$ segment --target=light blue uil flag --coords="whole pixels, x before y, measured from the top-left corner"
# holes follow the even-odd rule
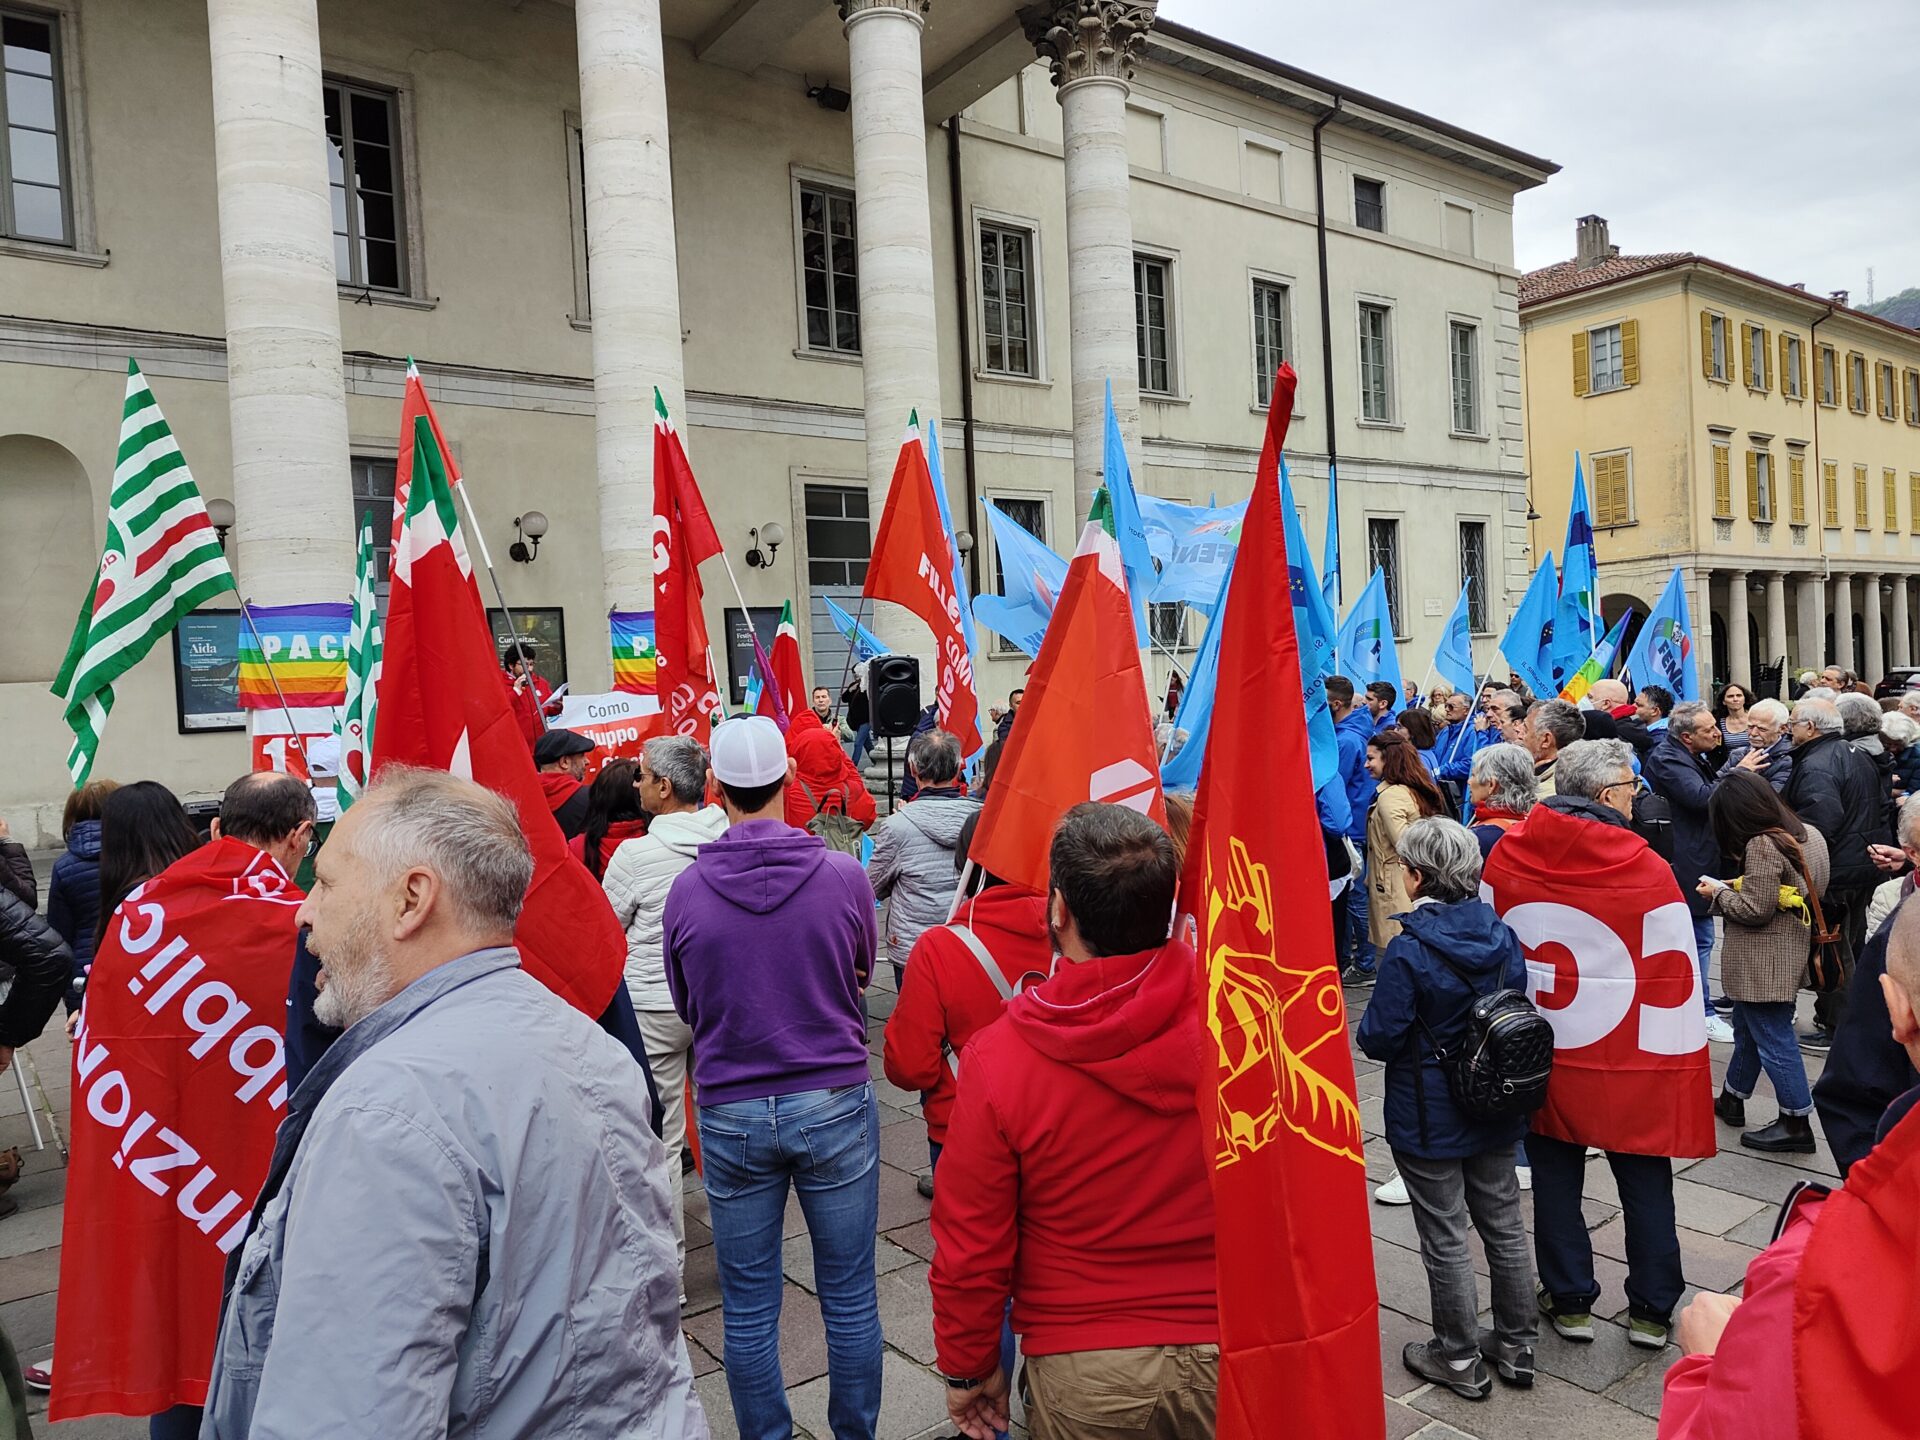
[[[1625,664],[1637,687],[1656,683],[1671,691],[1677,701],[1699,700],[1701,695],[1687,595],[1680,569],[1676,566],[1660,598],[1649,615],[1627,655]]]
[[[1211,618],[1191,670],[1173,723],[1176,733],[1184,731],[1187,737],[1181,747],[1162,765],[1162,783],[1164,789],[1190,791],[1197,789],[1210,728],[1217,685],[1225,603],[1232,572],[1231,559],[1210,606]]]
[[[1510,665],[1536,696],[1549,698],[1557,694],[1562,678],[1556,678],[1553,665],[1554,646],[1553,639],[1559,587],[1553,553],[1548,551],[1535,573],[1500,642],[1499,649]]]
[[[1471,644],[1469,587],[1465,584],[1443,630],[1442,637],[1434,658],[1434,670],[1458,691],[1471,697],[1475,692],[1477,681]]]
[[[1357,689],[1363,690],[1370,682],[1383,681],[1391,684],[1397,697],[1402,694],[1403,684],[1383,571],[1376,567],[1362,593],[1354,604],[1340,628],[1337,639],[1338,671],[1352,681]]]
[[[994,538],[1005,594],[976,597],[972,611],[981,626],[1001,635],[1029,656],[1036,657],[1070,564],[995,505],[990,502],[984,507]]]
[[[1110,379],[1106,384],[1105,407],[1104,482],[1112,514],[1113,532],[1119,549],[1135,619],[1138,647],[1145,650],[1149,643],[1147,607],[1158,580],[1115,409]]]

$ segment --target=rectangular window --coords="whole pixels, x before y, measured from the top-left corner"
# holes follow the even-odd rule
[[[1481,428],[1477,384],[1477,326],[1460,321],[1449,321],[1449,349],[1452,407],[1452,428],[1455,433],[1478,434]]]
[[[1358,307],[1358,330],[1362,418],[1367,421],[1389,423],[1394,419],[1391,383],[1391,365],[1390,306],[1362,301]]]
[[[802,180],[798,185],[799,235],[805,321],[805,349],[834,354],[858,355],[861,349],[855,211],[852,191]]]
[[[1880,418],[1891,421],[1897,417],[1898,393],[1895,368],[1891,363],[1881,362],[1876,367],[1876,407]]]
[[[1837,461],[1824,461],[1822,467],[1822,489],[1823,523],[1826,528],[1838,528],[1840,524],[1840,507],[1837,474]]]
[[[997,507],[1042,543],[1050,543],[1046,501],[1038,498],[1006,497],[993,497],[987,502]],[[1003,595],[1007,593],[1004,557],[997,543],[994,547],[994,593]],[[1014,654],[1023,653],[1011,640],[996,634],[993,650],[997,654]]]
[[[397,96],[392,92],[328,79],[323,86],[336,273],[339,284],[395,292],[407,290],[406,245]]]
[[[1830,407],[1837,406],[1837,360],[1835,350],[1830,346],[1819,346],[1818,351],[1818,379],[1816,388],[1818,403]]]
[[[804,496],[809,585],[813,587],[863,587],[871,549],[868,492],[864,486],[807,484]]]
[[[1382,572],[1392,626],[1396,636],[1405,636],[1400,581],[1400,533],[1398,519],[1370,517],[1367,521],[1368,561],[1370,569],[1377,568]]]
[[[1899,533],[1897,471],[1892,468],[1883,468],[1883,502],[1884,506],[1883,529],[1886,533]]]
[[[1153,645],[1163,650],[1176,652],[1194,649],[1193,644],[1189,636],[1188,607],[1180,602],[1156,603],[1148,605],[1149,627]]]
[[[1385,205],[1384,182],[1355,176],[1354,181],[1354,195],[1355,225],[1359,228],[1376,232],[1385,232]]]
[[[1136,254],[1133,265],[1136,315],[1136,345],[1139,389],[1162,396],[1175,394],[1172,352],[1172,288],[1171,263],[1166,259]]]
[[[1633,523],[1632,506],[1630,452],[1623,451],[1612,454],[1592,457],[1593,481],[1592,499],[1594,529],[1610,529]]]
[[[1781,341],[1782,351],[1782,393],[1790,398],[1803,399],[1805,394],[1802,372],[1803,347],[1800,338],[1793,336],[1783,336]]]
[[[1033,234],[1029,229],[997,223],[982,222],[979,233],[984,361],[988,372],[1030,378],[1038,373],[1034,351]]]
[[[1743,328],[1743,369],[1746,386],[1751,389],[1765,391],[1771,388],[1771,363],[1768,332],[1759,325],[1748,325]]]
[[[1790,503],[1790,518],[1793,525],[1803,525],[1807,524],[1805,469],[1805,455],[1793,452],[1789,457]]]
[[[1903,374],[1904,409],[1906,424],[1920,426],[1920,370],[1908,369]]]
[[[1716,441],[1712,446],[1713,515],[1717,519],[1731,519],[1733,514],[1731,496],[1730,461],[1730,445]]]
[[[1588,331],[1589,379],[1590,390],[1597,393],[1622,388],[1624,379],[1621,325],[1615,324]]]
[[[1702,311],[1704,372],[1707,378],[1724,381],[1729,379],[1727,319],[1717,313]]]
[[[1865,356],[1858,352],[1849,352],[1847,359],[1847,397],[1849,410],[1862,415],[1868,413],[1868,378]]]
[[[1772,462],[1771,452],[1755,449],[1748,452],[1749,519],[1759,523],[1769,523],[1775,519]]]
[[[1461,583],[1466,589],[1470,629],[1475,634],[1486,633],[1490,627],[1488,608],[1487,527],[1485,521],[1462,521],[1459,525],[1459,564]]]
[[[1270,403],[1273,379],[1281,363],[1288,358],[1287,319],[1289,288],[1277,282],[1255,279],[1252,284],[1253,354],[1257,404],[1264,409]]]
[[[1909,528],[1911,534],[1920,534],[1920,472],[1909,472]]]
[[[377,594],[381,613],[385,613],[389,584],[394,496],[396,480],[396,461],[391,458],[354,456],[350,462],[353,521],[356,527],[370,521],[372,530]]]
[[[1868,467],[1863,464],[1856,464],[1853,470],[1855,529],[1865,531],[1870,529],[1870,500],[1868,474]]]
[[[0,236],[65,245],[73,244],[69,168],[57,22],[52,16],[0,9],[0,133],[6,140],[0,147]]]

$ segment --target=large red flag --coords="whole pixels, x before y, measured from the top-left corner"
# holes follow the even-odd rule
[[[656,690],[668,733],[691,736],[704,745],[709,742],[713,715],[720,707],[703,610],[703,591],[698,573],[699,564],[723,550],[660,392],[656,389],[654,468],[654,585]]]
[[[406,513],[414,463],[411,439],[416,419],[425,417],[445,463],[450,482],[458,486],[461,478],[426,392],[417,365],[410,357],[407,366],[400,427],[400,449],[397,457],[391,532],[392,549],[397,550]]]
[[[984,746],[979,729],[979,705],[970,655],[964,638],[952,552],[946,538],[921,436],[910,428],[903,443],[873,547],[863,591],[865,597],[893,601],[921,616],[932,630],[936,645],[935,693],[940,727],[959,737],[962,755],[971,757]]]
[[[754,637],[756,667],[762,678],[761,691],[756,704],[756,713],[774,719],[783,733],[788,729],[789,718],[810,706],[794,620],[792,601],[783,603],[780,619],[770,651],[760,645],[757,632]]]
[[[1008,738],[969,852],[970,858],[988,872],[1042,895],[1049,889],[1049,844],[1060,817],[1070,807],[1090,800],[1123,803],[1166,823],[1151,716],[1119,550],[1113,538],[1091,523],[1084,530]]]
[[[145,1415],[205,1402],[219,1317],[225,1259],[243,1235],[253,1199],[265,1179],[287,1099],[282,1030],[301,894],[271,856],[228,838],[193,851],[131,894],[103,928],[73,1052],[71,1141],[56,1328],[57,1365],[48,1416],[56,1422],[97,1413]]]
[[[1217,1077],[1200,1091],[1203,1128],[1213,1165],[1222,1361],[1218,1417],[1219,1440],[1251,1440],[1284,1431],[1293,1440],[1373,1440],[1384,1435],[1376,1292],[1367,1207],[1362,1133],[1328,901],[1324,851],[1317,821],[1278,479],[1278,461],[1294,389],[1292,369],[1283,366],[1221,622],[1218,687],[1182,881],[1181,911],[1194,917],[1204,980],[1201,1022],[1217,1062]]]
[[[536,864],[515,937],[524,968],[567,1001],[597,1020],[622,982],[625,936],[591,873],[572,859],[548,805],[498,672],[484,610],[461,534],[445,460],[425,416],[415,419],[409,505],[399,544],[394,549],[373,760],[375,773],[388,762],[452,771],[493,789],[514,803]]]

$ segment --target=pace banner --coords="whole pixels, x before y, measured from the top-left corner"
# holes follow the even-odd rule
[[[347,639],[351,624],[351,605],[345,601],[279,606],[246,605],[239,624],[239,703],[242,709],[273,709],[285,704],[294,708],[343,705],[347,672]]]

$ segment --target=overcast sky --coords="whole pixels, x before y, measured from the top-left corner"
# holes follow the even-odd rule
[[[1920,65],[1920,4],[1913,0],[1517,0],[1372,0],[1317,6],[1283,0],[1160,0],[1163,16],[1557,162],[1561,173],[1516,201],[1516,252],[1522,270],[1572,257],[1574,217],[1601,213],[1623,253],[1692,251],[1821,293],[1846,287],[1856,304],[1866,300],[1870,265],[1880,299],[1920,283],[1920,192],[1910,128]]]

